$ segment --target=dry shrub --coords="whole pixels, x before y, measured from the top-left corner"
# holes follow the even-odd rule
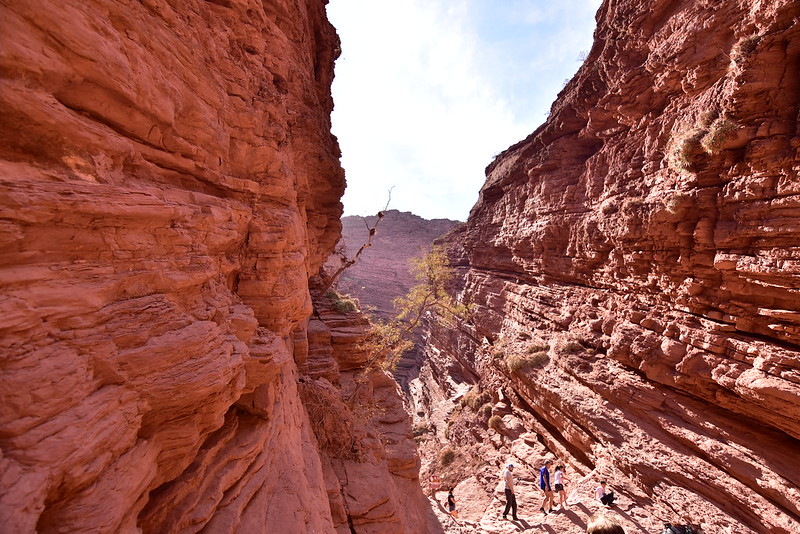
[[[537,343],[531,343],[527,348],[527,352],[530,354],[545,351],[545,352],[549,350],[549,345]]]
[[[354,312],[359,308],[359,300],[348,295],[343,295],[332,289],[325,292],[325,296],[331,299],[333,305],[336,310],[343,314]]]
[[[349,313],[353,312],[358,308],[358,304],[356,299],[348,298],[344,298],[339,300],[334,303],[335,308],[341,313]]]
[[[640,197],[633,197],[631,198],[627,198],[623,201],[621,206],[621,210],[625,215],[632,216],[641,216],[642,211],[646,204]]]
[[[439,457],[439,463],[441,467],[446,467],[453,463],[456,457],[455,451],[451,447],[446,447],[440,452]]]
[[[488,424],[489,428],[491,428],[498,432],[501,432],[502,424],[502,418],[498,415],[494,415],[489,419]]]
[[[491,400],[491,395],[487,392],[480,392],[478,388],[472,388],[462,397],[461,401],[462,405],[469,406],[472,410],[477,411],[481,405],[485,404]]]
[[[695,128],[686,132],[681,132],[674,136],[670,142],[667,155],[669,165],[675,170],[684,171],[695,171],[705,152],[701,143],[702,138],[706,135],[707,131],[701,128]]]
[[[603,201],[600,207],[600,211],[605,215],[610,215],[618,211],[619,207],[616,202],[614,198],[608,198]]]
[[[572,354],[576,354],[585,351],[586,347],[578,340],[571,339],[565,341],[559,346],[559,350],[561,353]]]
[[[311,422],[312,428],[322,449],[333,458],[359,460],[363,459],[365,448],[362,440],[366,434],[364,430],[364,422],[357,420],[349,406],[342,401],[341,392],[325,379],[312,380],[307,378],[298,383],[299,394]]]
[[[506,359],[506,363],[510,371],[514,372],[542,365],[548,361],[548,353],[545,349],[531,354],[515,354],[509,355]]]
[[[733,65],[739,64],[747,57],[754,52],[761,38],[761,36],[757,34],[752,34],[739,40],[731,49],[730,58]]]
[[[700,114],[698,121],[702,128],[707,128],[719,117],[720,113],[719,109],[715,108],[711,108],[704,111]]]
[[[721,151],[724,147],[726,142],[734,137],[737,127],[736,123],[725,118],[717,118],[710,126],[708,131],[701,141],[701,145],[705,151],[711,154],[715,154]]]
[[[475,475],[476,471],[476,458],[472,455],[468,453],[464,454],[456,451],[450,447],[445,447],[438,455],[436,464],[437,473],[440,478],[440,487],[444,489],[456,486],[465,479]]]
[[[684,193],[673,192],[669,194],[663,199],[663,203],[666,209],[672,214],[676,214],[694,205],[693,197]]]

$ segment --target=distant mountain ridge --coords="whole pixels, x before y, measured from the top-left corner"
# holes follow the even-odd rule
[[[355,264],[343,272],[337,283],[337,290],[358,298],[363,308],[372,307],[377,317],[386,318],[394,314],[392,301],[407,292],[414,284],[414,278],[410,268],[410,259],[419,256],[432,246],[434,240],[451,230],[459,222],[447,219],[428,220],[408,212],[388,210],[379,224],[371,246],[363,252]],[[369,228],[375,224],[377,217],[346,216],[342,218],[342,237],[337,248],[343,251],[350,259],[369,238]]]
[[[387,320],[395,315],[393,300],[407,293],[415,283],[410,260],[421,255],[433,245],[434,241],[455,227],[460,222],[447,219],[428,220],[408,212],[388,210],[378,225],[370,247],[365,250],[354,264],[343,272],[336,284],[337,291],[358,298],[362,310],[372,310],[371,314],[377,318]],[[369,237],[369,228],[375,225],[376,215],[367,217],[349,216],[342,218],[342,237],[335,250],[348,258],[352,258]],[[420,364],[420,338],[413,349],[404,354],[393,373],[398,382],[406,389],[409,381],[418,375]],[[339,260],[334,254],[329,261],[328,266],[335,265]]]

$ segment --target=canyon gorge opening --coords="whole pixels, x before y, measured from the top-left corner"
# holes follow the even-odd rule
[[[800,5],[796,1],[604,0],[587,60],[559,94],[545,123],[491,161],[478,200],[464,224],[387,211],[374,245],[330,293],[325,268],[343,233],[349,251],[360,242],[341,215],[345,179],[336,138],[331,133],[331,84],[341,44],[320,0],[156,0],[65,3],[0,1],[0,136],[0,285],[0,396],[0,531],[5,532],[188,533],[585,532],[589,516],[601,511],[631,532],[660,532],[665,522],[698,524],[708,533],[800,533],[800,157]],[[450,294],[474,305],[472,316],[455,327],[428,322],[413,353],[391,374],[373,365],[362,343],[370,327],[363,313],[342,302],[342,292],[389,300],[407,287],[405,259],[435,240],[447,249],[454,274]],[[566,465],[570,509],[540,513],[539,470],[547,459]],[[503,520],[503,467],[515,463],[520,520]],[[607,480],[618,501],[605,511],[594,494],[600,479]],[[453,486],[462,524],[447,516],[443,498]]]

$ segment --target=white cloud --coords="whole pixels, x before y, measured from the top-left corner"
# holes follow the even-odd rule
[[[538,94],[529,100],[514,94],[505,83],[515,76],[514,69],[531,69],[525,61],[551,61],[555,54],[551,49],[537,58],[508,57],[476,23],[481,0],[405,0],[399,3],[380,0],[332,0],[328,7],[329,16],[342,38],[342,57],[337,61],[333,92],[335,103],[332,126],[341,143],[348,187],[343,199],[346,214],[373,214],[385,204],[389,187],[393,187],[391,208],[410,211],[427,218],[444,217],[465,220],[484,180],[484,169],[494,155],[530,133],[539,124],[531,124],[531,115],[537,115],[540,123],[552,97],[537,110],[515,108],[529,107]],[[577,69],[576,52],[571,56],[570,75]],[[535,12],[524,8],[525,0],[513,4],[527,14]],[[537,10],[534,19],[547,18],[546,11]],[[489,9],[502,9],[494,2]],[[522,80],[537,76],[526,73]]]

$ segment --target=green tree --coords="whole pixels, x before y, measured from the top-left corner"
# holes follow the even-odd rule
[[[454,275],[446,251],[437,245],[421,257],[412,259],[412,270],[418,283],[405,295],[397,298],[393,302],[398,315],[390,321],[373,320],[371,333],[366,342],[366,348],[373,354],[368,369],[374,363],[379,363],[386,368],[393,369],[403,353],[413,346],[412,334],[426,316],[431,321],[452,325],[468,320],[470,316],[470,304],[456,301],[446,290]]]

